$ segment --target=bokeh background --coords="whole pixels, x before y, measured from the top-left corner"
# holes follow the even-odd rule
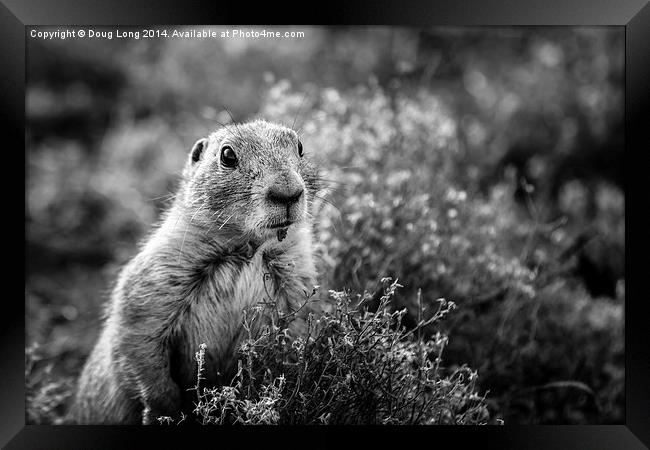
[[[56,422],[65,411],[73,383],[98,334],[102,309],[120,267],[137,252],[136,245],[167,206],[191,144],[221,124],[260,117],[293,125],[300,131],[305,150],[318,162],[330,184],[329,203],[319,211],[316,226],[320,283],[325,289],[377,290],[384,275],[401,280],[394,307],[408,309],[406,325],[416,322],[418,289],[425,305],[443,297],[459,305],[442,326],[450,338],[443,363],[450,368],[466,363],[477,370],[493,416],[507,423],[622,423],[624,419],[624,262],[623,109],[623,28],[516,27],[500,28],[294,28],[306,37],[289,39],[199,39],[27,40],[26,314],[28,354],[26,378],[31,423]]]

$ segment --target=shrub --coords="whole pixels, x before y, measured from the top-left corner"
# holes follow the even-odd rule
[[[383,279],[384,291],[376,311],[370,311],[365,304],[372,296],[367,293],[355,296],[347,292],[329,291],[333,301],[331,310],[318,315],[311,313],[307,316],[303,334],[290,332],[293,322],[301,320],[296,312],[282,316],[274,309],[274,305],[256,306],[247,311],[243,323],[247,336],[240,349],[238,370],[230,386],[201,387],[205,348],[204,343],[197,353],[196,420],[203,424],[237,423],[242,424],[486,424],[489,418],[484,397],[476,393],[477,373],[465,366],[447,371],[442,365],[442,353],[447,343],[447,337],[439,332],[431,339],[423,339],[420,332],[423,326],[435,324],[456,306],[452,303],[439,298],[437,310],[427,319],[421,319],[418,326],[409,330],[401,322],[406,310],[391,311],[391,300],[400,284]],[[264,317],[271,317],[270,323],[257,327]],[[161,417],[160,423],[172,423],[171,417]]]

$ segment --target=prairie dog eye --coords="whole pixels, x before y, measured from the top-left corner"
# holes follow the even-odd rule
[[[303,155],[303,146],[301,142],[299,140],[298,143],[298,153],[301,158]]]
[[[237,166],[238,160],[236,155],[233,149],[228,145],[224,145],[221,150],[221,163],[226,167],[233,168]]]

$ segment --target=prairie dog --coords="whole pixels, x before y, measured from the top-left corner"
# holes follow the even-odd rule
[[[229,372],[236,361],[236,349],[242,338],[242,310],[261,301],[273,300],[282,309],[295,309],[312,292],[316,274],[312,248],[312,228],[309,210],[319,186],[317,171],[306,156],[296,133],[289,128],[260,120],[244,124],[226,126],[195,143],[190,152],[175,200],[153,231],[142,243],[138,254],[123,268],[111,297],[101,334],[83,369],[71,414],[72,422],[88,424],[151,424],[159,416],[175,416],[181,411],[191,411],[195,393],[187,390],[196,384],[196,365],[194,355],[201,343],[206,343],[205,370],[206,385],[231,381],[218,377]]]

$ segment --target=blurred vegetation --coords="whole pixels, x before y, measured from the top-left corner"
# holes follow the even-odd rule
[[[291,40],[140,40],[28,42],[27,131],[27,265],[26,304],[28,344],[38,343],[42,365],[62,380],[77,375],[97,336],[102,306],[122,264],[135,254],[137,243],[168,204],[190,145],[222,123],[259,117],[296,125],[307,151],[318,161],[331,185],[330,202],[320,211],[316,225],[321,285],[328,289],[376,292],[375,307],[380,303],[380,277],[394,277],[404,286],[393,296],[396,309],[408,308],[402,322],[409,327],[418,323],[417,291],[421,289],[423,299],[447,298],[459,308],[427,335],[434,336],[440,326],[450,336],[444,359],[450,370],[465,363],[478,370],[480,391],[486,392],[491,415],[512,423],[622,423],[624,415],[624,188],[622,178],[623,142],[623,31],[619,28],[440,28],[429,30],[390,28],[307,28],[307,38]]]

